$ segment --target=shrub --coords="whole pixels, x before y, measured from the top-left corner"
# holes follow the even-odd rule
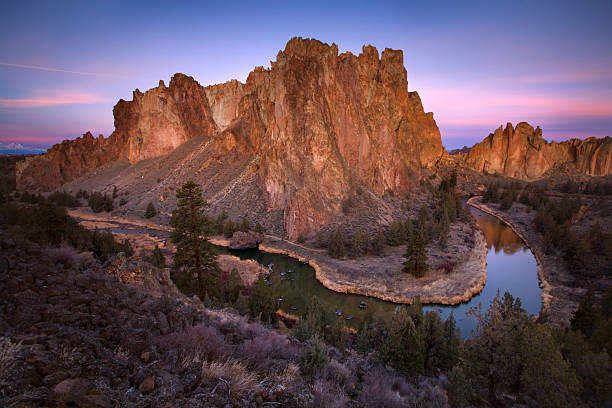
[[[0,337],[0,379],[8,379],[9,374],[11,370],[15,364],[17,355],[21,349],[21,342],[17,343],[13,343],[9,338],[4,337]]]
[[[325,368],[329,360],[328,354],[324,344],[316,334],[311,340],[309,345],[305,348],[300,357],[300,369],[303,375],[313,378]]]
[[[156,244],[152,254],[151,261],[152,265],[153,265],[159,268],[165,268],[166,266],[165,258],[157,244]]]
[[[314,407],[338,408],[342,408],[346,406],[349,401],[348,397],[345,394],[342,389],[332,382],[320,380],[316,380],[313,387],[314,395]]]
[[[284,368],[289,361],[297,361],[298,355],[297,348],[290,343],[286,337],[271,331],[265,335],[256,337],[246,341],[239,346],[238,351],[238,355],[247,360],[249,367],[257,370],[266,371],[270,371],[274,369]]]
[[[221,379],[228,382],[232,394],[236,397],[241,397],[249,393],[256,393],[261,389],[262,383],[257,380],[257,376],[255,372],[250,372],[241,362],[228,360],[224,362],[204,362],[202,365],[202,375],[208,378]]]
[[[88,203],[93,212],[98,213],[104,211],[109,212],[113,210],[113,200],[105,194],[103,195],[98,192],[92,192],[89,197]]]
[[[169,334],[159,339],[159,347],[167,351],[176,349],[179,353],[179,359],[180,363],[183,367],[187,367],[195,362],[211,361],[226,357],[229,353],[230,349],[222,337],[215,328],[202,324],[189,327],[183,331]]]
[[[144,216],[145,218],[149,219],[153,217],[157,214],[157,210],[156,209],[152,202],[149,202],[149,203],[146,208]]]
[[[68,207],[72,208],[77,207],[81,205],[79,198],[73,196],[69,193],[64,191],[56,191],[48,196],[47,200],[59,206]]]
[[[364,384],[358,398],[358,405],[364,408],[376,408],[380,407],[393,408],[401,408],[409,406],[407,399],[411,396],[415,394],[415,389],[402,377],[390,374],[382,368],[375,368],[369,372],[365,378]]]

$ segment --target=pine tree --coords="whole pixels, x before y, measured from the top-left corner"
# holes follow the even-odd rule
[[[258,221],[255,226],[255,232],[262,234],[265,234],[265,230],[261,224]]]
[[[278,308],[277,303],[278,296],[275,287],[267,285],[262,275],[260,275],[254,287],[249,300],[249,306],[250,314],[255,317],[259,317],[263,322],[270,323],[276,321],[276,312]]]
[[[225,222],[228,217],[226,213],[222,212],[217,218],[216,220],[216,224],[215,228],[216,230],[216,234],[220,234],[219,235],[224,233],[224,228]]]
[[[337,348],[342,352],[344,352],[346,346],[349,338],[348,328],[345,321],[342,317],[338,317],[336,321],[332,327],[331,332],[329,338],[330,343]]]
[[[381,357],[384,362],[392,366],[405,375],[410,376],[418,375],[423,373],[424,365],[424,348],[423,339],[421,334],[408,314],[406,308],[401,307],[394,316],[381,349]]]
[[[170,222],[173,229],[171,239],[176,246],[176,251],[174,255],[174,267],[190,274],[187,281],[195,281],[197,288],[197,293],[202,300],[210,289],[211,290],[219,271],[216,251],[207,239],[213,229],[213,222],[203,212],[209,205],[203,200],[200,186],[191,181],[186,183],[177,191],[178,207],[173,213]]]
[[[244,218],[243,216],[242,221],[240,227],[240,231],[244,232],[248,232],[250,229],[249,223],[245,216]]]
[[[147,206],[145,212],[144,217],[148,219],[154,217],[157,213],[157,212],[152,202],[150,202]]]
[[[422,232],[420,229],[415,229],[413,235],[412,243],[408,246],[407,251],[404,256],[407,260],[404,263],[403,271],[411,274],[417,278],[423,277],[428,270],[427,257],[425,249],[425,245]]]
[[[157,244],[156,244],[152,254],[151,263],[155,266],[159,268],[164,268],[166,267],[165,258]]]
[[[592,289],[589,289],[584,297],[580,302],[578,307],[571,320],[571,327],[572,329],[581,331],[587,338],[592,336],[598,315],[594,303],[594,293]]]
[[[355,232],[353,236],[352,247],[352,252],[354,256],[358,257],[364,255],[366,251],[367,247],[367,237],[364,231],[359,227]]]
[[[439,315],[436,311],[428,311],[424,316],[423,330],[424,346],[425,368],[428,373],[432,373],[444,363],[443,359],[444,337],[443,323]]]
[[[393,246],[403,245],[406,241],[406,235],[405,226],[403,222],[397,221],[393,221],[390,227],[389,236],[387,241],[388,245]]]
[[[234,222],[230,219],[225,224],[223,229],[223,233],[226,238],[230,238],[232,237],[235,230]]]
[[[342,258],[345,254],[345,250],[344,237],[342,233],[338,227],[332,234],[330,238],[330,241],[328,245],[328,252],[331,257],[338,258]]]
[[[375,238],[371,241],[371,253],[375,255],[381,255],[384,253],[384,249],[386,240],[385,238],[384,231],[380,228],[379,228]]]
[[[450,370],[458,362],[459,352],[460,338],[453,312],[451,313],[444,323],[443,331],[444,341],[441,351],[441,361],[440,368],[443,370]]]

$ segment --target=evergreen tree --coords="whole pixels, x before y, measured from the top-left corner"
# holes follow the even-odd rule
[[[219,214],[216,220],[216,224],[215,228],[216,230],[216,234],[223,234],[224,232],[225,221],[226,221],[228,217],[226,213],[222,212],[223,213]]]
[[[260,275],[254,287],[249,300],[249,309],[251,316],[259,317],[261,321],[268,323],[274,322],[276,319],[276,312],[278,309],[277,301],[278,297],[275,287],[266,284],[265,280],[262,275]]]
[[[234,223],[230,218],[225,224],[223,229],[223,233],[226,238],[231,238],[236,230],[234,224]]]
[[[411,274],[417,278],[420,278],[424,276],[428,269],[427,257],[425,249],[425,245],[422,232],[419,228],[414,230],[413,238],[404,256],[406,259],[404,266],[403,271]]]
[[[323,334],[324,329],[328,322],[328,317],[325,309],[319,300],[317,296],[313,296],[310,303],[306,309],[305,318],[313,334]]]
[[[581,300],[578,308],[571,319],[571,329],[581,331],[587,338],[592,336],[598,315],[594,303],[594,293],[592,289],[589,289],[583,299]]]
[[[342,317],[338,317],[335,322],[331,329],[331,332],[329,336],[329,342],[338,349],[342,352],[344,352],[348,342],[349,338],[348,328],[345,321]]]
[[[355,257],[359,257],[365,254],[367,249],[367,237],[364,231],[359,227],[355,232],[353,236],[352,245],[351,244],[352,253]]]
[[[207,239],[213,229],[213,222],[203,212],[209,205],[203,200],[200,186],[191,181],[184,184],[177,192],[178,208],[173,211],[170,223],[173,229],[171,239],[176,246],[176,251],[174,255],[174,267],[189,274],[187,281],[194,281],[197,286],[197,293],[203,300],[209,288],[205,286],[213,286],[219,271],[216,251]]]
[[[367,355],[371,348],[370,330],[367,322],[365,320],[360,328],[356,338],[354,346],[357,351],[363,355]]]
[[[147,206],[145,212],[144,217],[148,219],[154,217],[157,213],[156,209],[152,202],[150,202]]]
[[[424,365],[424,348],[423,339],[421,334],[410,317],[405,307],[401,307],[394,316],[385,339],[381,348],[381,357],[383,362],[393,367],[405,375],[410,376],[418,375],[423,373]]]
[[[460,338],[459,331],[456,326],[456,322],[452,311],[451,313],[444,323],[443,331],[444,341],[441,351],[441,359],[440,368],[443,370],[450,370],[458,362],[459,356]]]
[[[243,216],[240,227],[240,231],[244,232],[248,232],[250,229],[249,223],[245,216],[244,218]]]
[[[328,246],[328,252],[331,257],[336,258],[342,258],[345,254],[345,250],[344,237],[342,233],[338,227],[332,234]]]
[[[544,325],[530,324],[525,329],[523,333],[519,357],[523,362],[520,374],[520,386],[519,391],[521,396],[532,405],[544,408],[553,408],[563,406],[577,407],[581,405],[577,397],[580,393],[581,389],[575,374],[561,354],[560,348],[552,336],[550,328]]]
[[[403,245],[406,241],[406,235],[405,226],[403,222],[397,221],[393,221],[391,224],[388,239],[387,241],[388,245],[393,246]]]
[[[329,361],[329,357],[325,345],[318,335],[315,335],[310,341],[309,345],[305,348],[300,357],[300,367],[302,374],[312,379],[318,373],[325,369]]]
[[[255,228],[255,232],[262,234],[265,234],[265,230],[262,225],[258,222],[257,221]]]
[[[385,238],[384,232],[381,227],[379,228],[375,237],[371,242],[370,252],[375,255],[382,255],[384,252],[385,243],[386,239]]]
[[[444,337],[443,323],[439,315],[436,311],[429,311],[424,314],[423,332],[424,346],[425,368],[426,372],[434,374],[436,369],[441,367],[444,363],[443,359]]]
[[[468,406],[472,391],[472,384],[464,369],[460,366],[455,366],[448,374],[449,385],[447,390],[449,406],[453,407],[462,408]]]
[[[157,244],[156,244],[152,254],[151,263],[155,266],[159,268],[164,268],[166,267],[165,258]]]

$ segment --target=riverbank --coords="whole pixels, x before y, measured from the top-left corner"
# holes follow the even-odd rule
[[[577,308],[580,299],[584,293],[584,289],[569,286],[575,280],[570,274],[562,259],[552,255],[548,255],[542,250],[543,246],[541,234],[533,229],[533,220],[535,213],[522,204],[515,202],[509,211],[500,211],[495,204],[483,203],[480,195],[468,199],[467,204],[495,217],[506,224],[519,236],[534,255],[538,268],[538,274],[542,291],[542,310],[545,314],[549,323],[557,326],[568,327],[573,314]]]
[[[422,303],[453,305],[468,301],[482,290],[486,282],[486,258],[487,248],[483,234],[475,224],[457,223],[452,226],[447,250],[451,253],[450,259],[459,260],[449,273],[441,266],[449,259],[429,261],[434,266],[424,278],[418,279],[401,271],[404,260],[405,246],[387,247],[383,256],[377,257],[364,257],[353,259],[338,259],[330,258],[325,250],[310,248],[272,236],[267,236],[264,242],[260,244],[259,250],[266,252],[285,255],[309,264],[315,271],[316,279],[327,288],[336,292],[368,296],[395,303],[412,303],[416,297],[420,297]],[[229,241],[220,237],[212,237],[211,242],[217,245],[227,246]],[[467,244],[469,235],[473,241],[471,247]]]
[[[397,303],[411,303],[419,296],[422,303],[453,305],[469,301],[473,296],[481,292],[486,283],[486,243],[482,233],[475,223],[456,222],[451,225],[447,247],[443,253],[438,250],[428,249],[430,270],[425,277],[418,279],[409,274],[401,272],[404,260],[405,246],[387,247],[383,256],[374,257],[370,256],[353,259],[335,259],[328,256],[326,250],[310,248],[269,235],[259,247],[260,251],[286,255],[312,266],[316,277],[325,287],[336,292],[363,295]],[[92,228],[98,225],[108,227],[109,222],[114,226],[143,228],[155,230],[168,231],[168,227],[141,220],[134,220],[102,214],[94,214],[84,210],[71,210],[70,215],[80,219]],[[210,237],[210,243],[221,246],[229,246],[229,240],[221,236]],[[254,268],[249,267],[249,276]]]

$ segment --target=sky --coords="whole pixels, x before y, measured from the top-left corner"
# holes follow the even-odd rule
[[[358,54],[364,44],[403,50],[409,91],[418,91],[426,111],[432,111],[447,149],[475,144],[504,123],[525,121],[541,127],[546,140],[612,135],[612,23],[612,1],[441,1],[249,2],[61,1],[24,1],[4,2],[0,16],[0,144],[17,143],[45,148],[64,139],[74,139],[87,131],[107,136],[114,130],[112,108],[119,99],[131,100],[133,89],[148,90],[178,71],[194,77],[202,86],[237,79],[244,82],[254,66],[268,66],[291,37],[300,36],[337,44],[340,52],[349,51]]]

